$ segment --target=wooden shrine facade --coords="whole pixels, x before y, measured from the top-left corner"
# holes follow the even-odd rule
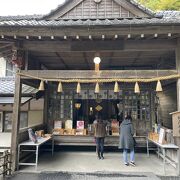
[[[127,84],[132,91],[134,88],[134,84],[139,80],[140,88],[147,87],[156,95],[155,88],[157,80],[161,79],[165,93],[160,95],[160,109],[164,123],[171,127],[169,112],[180,110],[180,81],[179,77],[180,67],[180,17],[179,12],[169,14],[165,12],[155,13],[140,5],[133,1],[109,0],[67,0],[64,4],[45,16],[0,17],[0,55],[10,61],[13,55],[13,62],[19,69],[16,79],[12,139],[13,168],[16,169],[17,151],[18,143],[22,141],[24,136],[20,135],[19,130],[19,121],[20,103],[22,83],[38,88],[41,80],[45,81],[44,102],[44,121],[43,125],[46,129],[48,125],[48,89],[51,82],[56,88],[60,80],[66,84],[68,80],[75,84],[81,81],[85,80],[92,84],[103,79],[105,84],[109,79],[112,87],[115,81],[110,80],[115,79],[124,90]],[[95,72],[93,59],[96,52],[100,54],[101,60],[100,67],[100,71]],[[154,109],[151,107],[151,115]]]

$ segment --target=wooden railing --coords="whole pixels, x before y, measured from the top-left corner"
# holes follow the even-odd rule
[[[2,176],[3,177],[12,175],[11,174],[11,155],[8,151],[7,149],[6,152],[5,150],[2,156],[0,156],[0,178]]]

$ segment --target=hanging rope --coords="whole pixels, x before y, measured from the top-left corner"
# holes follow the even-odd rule
[[[160,81],[165,80],[175,79],[180,78],[180,74],[176,74],[167,76],[164,76],[152,78],[147,79],[143,78],[133,78],[135,79],[129,78],[130,79],[126,78],[127,79],[123,78],[113,78],[107,79],[109,78],[105,79],[106,78],[100,79],[74,79],[76,78],[70,79],[46,79],[39,77],[34,76],[21,73],[17,73],[18,75],[31,78],[34,79],[35,79],[43,81],[55,82],[70,83],[79,83],[77,82],[82,83],[105,83],[120,82],[124,82],[131,83],[138,82],[147,83],[154,82],[160,80]]]

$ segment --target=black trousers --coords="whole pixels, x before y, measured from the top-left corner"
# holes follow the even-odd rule
[[[99,157],[100,155],[103,156],[104,148],[104,137],[96,137],[96,149]]]

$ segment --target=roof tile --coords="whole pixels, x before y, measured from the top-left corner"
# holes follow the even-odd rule
[[[15,88],[15,78],[13,77],[3,77],[5,78],[0,78],[0,92],[1,96],[3,93],[3,95],[8,94],[14,94]],[[34,88],[24,84],[22,86],[22,94],[35,94],[38,90]]]
[[[80,20],[82,19],[76,20],[65,20],[61,19],[57,20],[28,20],[6,21],[1,21],[0,23],[0,27],[5,26],[35,26],[33,27],[40,26],[44,27],[57,26],[71,26],[96,25],[127,25],[132,24],[130,25],[136,24],[140,25],[147,24],[180,24],[180,17],[175,17],[171,18],[168,16],[165,18],[130,18],[132,19],[126,18],[107,19],[92,19]]]

